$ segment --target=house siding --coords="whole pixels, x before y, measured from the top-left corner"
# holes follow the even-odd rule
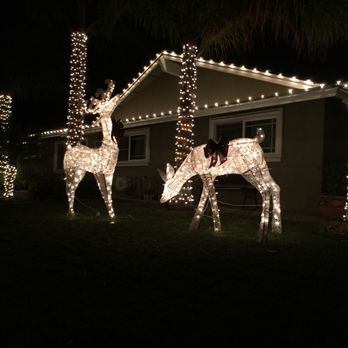
[[[270,162],[269,165],[272,175],[281,188],[281,201],[284,211],[295,212],[304,212],[314,214],[318,213],[320,194],[321,196],[323,160],[323,144],[325,112],[325,99],[291,104],[283,106],[282,154],[280,162]],[[164,168],[167,162],[173,163],[174,156],[175,122],[169,122],[150,126],[150,162],[148,166],[140,167],[118,167],[115,174],[117,176],[135,177],[144,176],[151,178],[158,177],[157,168]],[[209,134],[209,119],[216,116],[212,115],[211,117],[203,117],[195,119],[195,141],[197,145],[208,142]],[[240,192],[222,192],[220,194],[221,200],[241,205],[243,198]]]
[[[283,110],[283,139],[282,158],[280,163],[270,163],[271,173],[274,178],[281,187],[281,201],[284,211],[317,214],[319,210],[319,202],[321,193],[322,175],[323,142],[325,107],[325,100],[318,100],[314,101],[286,105]]]

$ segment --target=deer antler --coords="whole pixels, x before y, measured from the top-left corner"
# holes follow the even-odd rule
[[[115,85],[114,81],[110,79],[106,79],[105,82],[107,85],[106,89],[104,90],[100,88],[95,93],[95,97],[91,97],[89,102],[85,101],[84,100],[84,105],[82,106],[84,114],[97,114],[99,111],[99,107],[101,104],[109,101],[113,92]]]
[[[115,85],[114,81],[110,79],[106,79],[105,82],[107,85],[107,87],[104,93],[105,97],[105,100],[109,100],[110,99],[115,87]]]

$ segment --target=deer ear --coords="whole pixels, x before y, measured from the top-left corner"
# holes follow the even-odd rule
[[[159,169],[156,170],[158,171],[161,178],[165,183],[167,179],[166,174],[165,172]]]
[[[166,171],[166,178],[167,180],[170,179],[174,176],[175,172],[174,168],[168,163],[167,162]]]

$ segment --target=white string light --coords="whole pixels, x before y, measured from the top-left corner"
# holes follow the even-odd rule
[[[195,98],[197,75],[196,61],[197,53],[197,47],[186,43],[183,47],[183,53],[181,73],[179,82],[180,90],[177,126],[175,140],[175,165],[177,169],[192,149],[194,142],[194,135],[193,131],[194,123],[194,113],[196,109]],[[193,202],[192,189],[192,184],[190,180],[187,184],[183,185],[181,191],[171,203],[182,203],[186,204]]]
[[[87,48],[87,34],[80,32],[72,32],[71,37],[71,41],[72,49],[70,63],[70,79],[67,124],[68,131],[67,138],[67,146],[74,146],[82,142],[84,136],[83,105],[85,98],[86,72]]]
[[[346,191],[346,198],[345,202],[344,211],[342,218],[344,222],[348,222],[348,175],[346,175],[347,184]]]
[[[4,173],[4,184],[3,182],[4,189],[3,196],[6,198],[10,198],[14,196],[14,183],[17,173],[16,167],[10,164],[9,159],[7,153],[7,146],[9,142],[8,137],[9,122],[12,114],[12,100],[11,96],[7,95],[0,95],[0,132],[1,136],[0,143],[0,171]]]

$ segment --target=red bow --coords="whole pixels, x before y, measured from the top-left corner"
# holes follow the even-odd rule
[[[219,159],[220,157],[220,165],[224,163],[227,159],[228,149],[228,145],[229,141],[226,137],[222,136],[216,144],[214,140],[210,139],[209,140],[207,144],[204,148],[204,153],[206,158],[212,157],[211,158],[211,162],[209,168],[216,165],[218,157]]]

